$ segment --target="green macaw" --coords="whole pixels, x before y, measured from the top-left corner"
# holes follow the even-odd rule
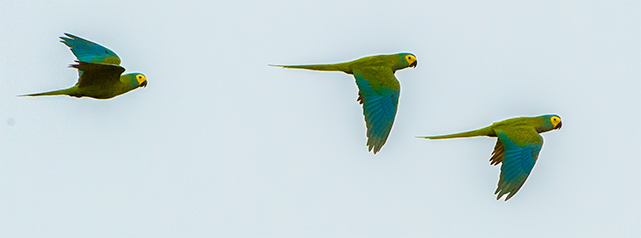
[[[368,142],[367,140],[368,151],[372,151],[375,154],[380,151],[387,139],[391,130],[397,110],[398,102],[400,94],[400,84],[394,74],[398,70],[417,66],[417,59],[413,54],[407,53],[397,53],[399,54],[369,56],[348,62],[332,64],[312,65],[271,65],[271,66],[322,71],[340,71],[345,73],[354,75],[359,91],[358,102],[363,105],[363,113],[366,121]]]
[[[120,58],[112,51],[98,44],[70,34],[65,33],[66,37],[60,37],[62,43],[68,46],[77,59],[75,64],[70,65],[69,67],[78,69],[79,75],[78,83],[71,88],[41,93],[22,95],[23,96],[35,96],[66,95],[76,97],[89,97],[99,99],[108,99],[125,93],[140,87],[147,87],[147,77],[141,73],[132,73],[121,75],[125,70],[123,67],[119,66],[121,62]]]
[[[499,137],[493,151],[490,160],[491,165],[497,165],[502,163],[500,177],[495,194],[499,200],[503,195],[508,194],[504,201],[506,201],[516,194],[522,186],[533,168],[543,144],[543,138],[538,134],[556,129],[560,129],[562,125],[561,118],[557,115],[544,115],[535,117],[521,117],[509,119],[494,123],[487,127],[467,132],[437,136],[426,136],[417,138],[434,139],[443,139],[484,136],[493,137]]]

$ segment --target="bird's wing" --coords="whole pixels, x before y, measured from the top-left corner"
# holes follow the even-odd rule
[[[120,76],[125,70],[123,67],[115,65],[90,63],[79,61],[75,61],[79,64],[70,65],[70,67],[75,68],[79,70],[85,72],[79,77],[78,86],[80,88],[95,85],[112,85],[120,83]]]
[[[500,177],[495,193],[498,201],[503,195],[508,194],[505,200],[506,201],[516,194],[523,185],[533,168],[543,144],[543,138],[538,134],[534,128],[530,127],[517,127],[519,128],[501,129],[495,129],[498,140],[493,153],[493,157],[490,160],[493,165],[502,163]]]
[[[354,69],[353,73],[359,90],[359,95],[358,99],[359,103],[363,104],[363,112],[366,122],[368,139],[367,144],[369,151],[373,151],[374,154],[381,150],[389,135],[396,115],[400,91],[400,85],[394,74],[393,70],[389,67],[364,67],[362,68]]]
[[[79,61],[93,63],[107,64],[116,65],[120,65],[121,59],[112,51],[100,45],[95,43],[73,35],[71,34],[65,33],[66,36],[60,37],[62,43],[68,46],[73,53]]]

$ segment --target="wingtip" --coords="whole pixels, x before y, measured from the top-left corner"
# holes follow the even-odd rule
[[[65,36],[58,37],[62,40],[60,42],[70,47],[74,48],[76,48],[69,45],[68,44],[68,43],[72,43],[74,41],[79,41],[77,40],[83,41],[81,40],[88,41],[82,38],[69,33],[63,33]]]
[[[506,202],[516,194],[511,192],[504,193],[497,188],[497,189],[494,194],[495,195],[497,195],[496,199],[497,201],[504,197],[505,197],[504,202]]]
[[[78,38],[78,37],[70,33],[65,33],[67,32],[63,33],[66,37],[74,38]]]
[[[373,153],[375,155],[381,151],[383,146],[384,146],[384,142],[381,144],[377,144],[371,145],[371,148],[370,146],[369,151]]]
[[[65,36],[60,36],[59,39],[61,39],[59,42],[64,44],[68,46],[67,44],[69,41],[73,41],[77,37],[73,35],[68,33],[64,33]]]
[[[68,68],[75,68],[77,69],[81,62],[82,61],[75,60],[73,61],[77,64],[69,64]]]
[[[506,202],[516,194],[517,193],[511,193],[510,191],[510,193],[506,198],[504,201]]]

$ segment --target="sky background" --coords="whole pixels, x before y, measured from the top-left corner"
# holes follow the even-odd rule
[[[0,206],[0,237],[510,237],[641,237],[641,1],[276,1],[3,1],[0,10]],[[418,67],[396,72],[402,87],[398,113],[389,140],[378,155],[366,152],[366,129],[353,77],[347,74],[273,68],[267,64],[331,63],[352,60],[366,55],[412,52],[418,57]],[[489,137],[435,141],[422,140],[414,137],[457,132],[488,126],[493,122],[519,116],[533,116],[551,113],[562,116],[563,129],[543,134],[545,142],[538,161],[524,187],[509,202],[496,201],[494,194],[500,170],[488,162],[495,140]],[[77,83],[77,71],[67,67],[75,57],[58,39],[65,31],[98,43],[118,53],[127,72],[144,72],[150,85],[109,100],[63,97],[20,98],[16,95],[66,88]]]

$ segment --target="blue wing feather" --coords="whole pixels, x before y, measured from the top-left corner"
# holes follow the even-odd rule
[[[72,52],[76,57],[79,61],[93,63],[109,64],[116,65],[120,65],[121,61],[119,57],[112,51],[100,45],[95,43],[73,35],[65,32],[66,37],[60,37],[62,43],[68,46]]]
[[[496,199],[500,199],[503,195],[507,194],[506,201],[516,194],[523,185],[533,168],[543,144],[529,142],[519,145],[513,142],[503,130],[495,130],[498,138],[504,147],[505,150],[503,155],[500,178],[495,194],[498,194]]]
[[[354,74],[359,91],[360,96],[359,99],[363,105],[363,114],[364,114],[367,127],[367,135],[368,139],[367,144],[369,151],[372,151],[376,154],[382,147],[385,143],[390,133],[396,114],[400,91],[390,89],[386,87],[381,88],[376,92],[372,87],[369,81],[364,78],[361,71],[355,71]]]

